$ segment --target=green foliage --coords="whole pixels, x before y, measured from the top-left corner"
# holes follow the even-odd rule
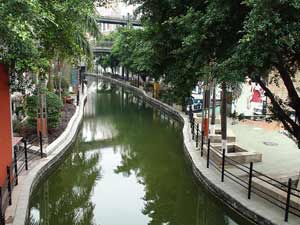
[[[40,73],[41,70],[48,71],[51,59],[68,59],[76,63],[80,61],[86,60],[88,65],[91,60],[91,51],[88,40],[87,33],[93,36],[98,36],[99,33],[96,21],[96,14],[95,6],[106,2],[106,0],[90,0],[80,1],[76,0],[62,1],[55,0],[51,1],[33,0],[21,0],[23,1],[12,0],[8,1],[4,0],[0,0],[0,44],[0,63],[6,64],[12,77],[11,82],[12,88],[16,84],[23,84],[23,72],[27,72]]]
[[[60,76],[55,76],[53,78],[53,84],[56,89],[59,89],[59,80],[61,79],[61,88],[65,90],[68,90],[69,86],[70,86],[68,82],[64,76],[63,77],[62,75],[60,79]]]
[[[59,125],[62,113],[61,112],[63,105],[63,104],[59,97],[55,94],[50,92],[46,92],[47,112],[47,117],[48,127],[50,128],[54,128],[58,126]],[[39,98],[37,95],[33,95],[26,98],[26,102],[25,107],[27,117],[28,115],[28,120],[27,120],[30,125],[35,127],[37,122],[37,117],[39,109]]]
[[[221,1],[217,0],[203,1],[193,0],[185,2],[178,0],[127,0],[126,2],[133,4],[139,4],[138,12],[142,13],[142,20],[144,24],[143,34],[146,38],[141,38],[145,47],[150,43],[150,48],[144,47],[147,56],[155,54],[156,63],[150,65],[151,69],[173,87],[174,95],[180,98],[189,95],[191,90],[199,80],[210,82],[215,79],[219,83],[224,82],[231,86],[243,81],[245,76],[249,76],[261,85],[272,102],[272,110],[284,125],[286,129],[300,141],[300,126],[289,118],[291,111],[296,112],[297,117],[300,118],[300,98],[293,81],[300,64],[300,1],[278,0],[229,0]],[[272,80],[279,85],[281,80],[288,94],[288,100],[278,98],[265,84],[265,80],[268,80],[271,71],[278,72]],[[129,46],[132,38],[127,32],[123,39],[125,51],[121,51],[127,60],[131,58],[127,55],[135,56],[131,61],[125,61],[127,66],[129,67],[140,60],[138,52],[135,54]]]

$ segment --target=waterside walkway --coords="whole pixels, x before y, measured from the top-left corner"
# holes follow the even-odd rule
[[[207,169],[207,160],[205,156],[201,157],[199,148],[196,148],[195,141],[192,135],[190,122],[188,116],[183,113],[178,111],[172,107],[153,98],[147,95],[142,89],[132,86],[127,82],[100,75],[92,74],[87,74],[93,76],[97,76],[102,79],[122,86],[130,89],[134,91],[139,95],[143,97],[145,101],[173,116],[182,121],[184,125],[183,129],[184,145],[187,157],[189,158],[192,164],[194,174],[215,196],[221,199],[221,201],[251,220],[259,224],[288,224],[295,225],[300,223],[300,218],[289,213],[289,218],[288,222],[284,222],[285,211],[273,204],[258,196],[252,192],[251,199],[248,199],[248,191],[243,187],[230,179],[226,176],[224,176],[224,182],[221,181],[221,167],[217,165],[217,169],[212,166],[213,162],[210,161],[211,166]],[[271,172],[264,169],[264,165],[272,164],[272,158],[268,154],[264,154],[262,163],[254,164],[255,169],[262,173],[266,173]],[[242,138],[246,133],[239,132],[240,126],[235,124],[236,127],[231,127],[237,134],[237,139],[238,143],[241,139],[241,144],[245,143]],[[254,142],[253,137],[247,136],[250,144]],[[274,160],[273,168],[276,168],[277,161]],[[204,145],[204,152],[208,148]],[[245,132],[250,128],[245,128]],[[255,166],[260,165],[259,169]],[[285,140],[291,144],[289,140]],[[264,159],[268,156],[268,160]],[[230,168],[225,170],[230,171]],[[259,137],[258,142],[261,140]],[[279,159],[282,156],[278,156]]]

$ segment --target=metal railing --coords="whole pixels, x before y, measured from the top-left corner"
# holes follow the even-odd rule
[[[211,157],[211,142],[209,137],[206,144],[206,167],[209,168],[211,166],[219,172],[221,176],[221,182],[225,182],[225,177],[231,180],[242,187],[246,190],[245,194],[250,201],[253,193],[258,196],[272,204],[276,205],[284,210],[284,221],[288,223],[289,215],[290,213],[300,218],[300,191],[292,187],[292,180],[293,179],[289,178],[287,184],[279,181],[273,178],[254,169],[254,165],[253,162],[250,162],[249,167],[227,156],[224,148],[220,153],[221,159],[221,163],[217,164]],[[192,108],[190,105],[188,115],[189,119],[192,138],[196,143],[197,150],[201,141],[200,152],[202,158],[204,155],[204,144],[205,146],[204,130],[200,128],[199,124],[195,124],[195,121],[192,110]],[[273,195],[261,187],[269,186],[274,190],[281,192],[281,197],[276,197],[274,193]],[[233,170],[228,169],[228,165],[229,166],[236,169],[240,174],[235,174]],[[260,182],[262,182],[262,186],[255,185],[254,179]],[[242,177],[240,173],[244,174]]]
[[[5,212],[6,208],[12,204],[12,192],[14,187],[18,185],[18,178],[21,173],[25,170],[27,171],[29,167],[29,162],[38,157],[44,157],[43,148],[43,141],[41,133],[40,133],[39,137],[33,140],[29,144],[24,138],[22,141],[22,145],[18,145],[18,147],[14,146],[14,155],[12,163],[6,167],[6,177],[4,185],[0,187],[0,225],[5,225]],[[31,148],[36,146],[32,144],[39,142],[39,152],[30,151],[30,147]]]
[[[253,162],[250,162],[249,167],[227,156],[224,149],[222,150],[221,155],[221,165],[216,163],[211,157],[211,149],[210,138],[208,138],[206,145],[206,164],[209,169],[211,164],[215,169],[221,173],[221,182],[225,182],[225,177],[231,180],[242,187],[246,189],[247,198],[250,200],[253,193],[256,195],[277,206],[284,210],[284,221],[288,223],[289,214],[292,214],[296,216],[300,217],[300,191],[292,187],[292,180],[293,179],[289,178],[287,183],[281,182],[273,178],[254,169]],[[195,121],[193,117],[193,113],[190,109],[189,117],[192,139],[194,140],[193,136],[196,136],[195,143],[196,141],[196,149],[199,145],[199,137],[200,133],[199,124],[195,125]],[[201,134],[201,158],[204,154],[204,133],[202,129]],[[229,166],[236,169],[236,171],[228,169],[228,165]],[[256,182],[253,182],[255,178]]]

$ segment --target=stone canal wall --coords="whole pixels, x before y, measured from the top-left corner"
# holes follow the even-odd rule
[[[89,73],[88,76],[96,76],[104,80],[120,86],[132,91],[141,97],[145,102],[169,115],[174,119],[181,123],[182,127],[182,132],[184,143],[184,153],[189,161],[195,176],[210,192],[224,203],[234,210],[255,223],[264,225],[289,224],[282,222],[282,210],[278,209],[274,209],[274,206],[262,201],[261,199],[253,197],[253,200],[249,201],[245,196],[245,190],[240,190],[238,186],[229,181],[222,183],[219,175],[216,170],[206,168],[206,164],[204,159],[200,157],[200,152],[196,149],[191,137],[188,119],[185,114],[160,101],[149,96],[142,90],[124,82],[108,77]],[[84,107],[84,103],[87,96],[85,95],[81,100],[80,107],[77,107],[76,111],[63,134],[57,140],[55,146],[48,149],[49,156],[38,161],[37,164],[26,173],[19,177],[19,185],[14,189],[13,196],[13,205],[6,211],[6,216],[11,218],[8,224],[19,225],[26,225],[30,195],[41,180],[52,168],[60,162],[68,149],[75,139],[83,117]]]
[[[282,218],[284,213],[283,210],[256,196],[252,196],[252,200],[248,200],[246,194],[247,193],[241,186],[237,185],[229,180],[223,183],[221,180],[220,173],[214,169],[208,169],[206,166],[206,160],[200,157],[200,151],[196,149],[194,142],[192,139],[188,118],[185,114],[162,102],[151,97],[143,90],[133,86],[128,83],[106,76],[93,74],[89,73],[88,76],[96,76],[105,81],[110,82],[134,92],[136,94],[140,96],[145,102],[169,115],[174,119],[181,123],[182,127],[182,132],[184,143],[184,152],[191,165],[194,174],[198,181],[200,181],[213,195],[219,199],[226,205],[247,219],[257,224],[265,225],[288,224],[294,224],[292,223],[285,223]]]
[[[6,210],[6,224],[21,225],[25,225],[27,219],[30,196],[38,184],[41,180],[54,166],[58,164],[65,154],[68,149],[75,139],[83,118],[84,110],[84,106],[87,99],[87,89],[86,89],[83,96],[81,97],[79,106],[77,107],[75,112],[68,124],[68,125],[64,132],[51,144],[45,149],[47,156],[34,162],[33,165],[30,165],[28,172],[24,173],[19,176],[19,184],[14,188],[12,196],[13,201],[11,206]]]

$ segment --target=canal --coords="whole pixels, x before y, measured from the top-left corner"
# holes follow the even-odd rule
[[[70,147],[69,152],[58,166],[54,169],[44,178],[33,192],[30,201],[29,217],[27,221],[28,225],[161,225],[245,225],[250,224],[223,205],[220,201],[213,198],[193,177],[192,172],[184,156],[181,128],[177,123],[144,103],[132,94],[120,88],[113,87],[109,90],[98,93],[92,88],[87,101],[82,126],[74,144]]]

